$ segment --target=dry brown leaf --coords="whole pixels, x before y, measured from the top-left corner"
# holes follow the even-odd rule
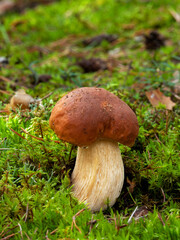
[[[146,95],[148,99],[152,105],[152,106],[156,107],[157,106],[161,103],[165,105],[167,110],[172,110],[175,105],[176,105],[170,98],[170,97],[163,96],[165,95],[158,89],[155,90],[149,91],[146,92]]]
[[[127,183],[131,186],[127,187],[129,188],[129,192],[132,193],[133,193],[134,189],[136,185],[136,182],[132,180],[131,182],[127,177]]]

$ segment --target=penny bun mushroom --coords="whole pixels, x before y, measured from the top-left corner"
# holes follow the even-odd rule
[[[120,194],[124,180],[124,168],[119,147],[117,142],[129,146],[133,145],[138,134],[139,129],[137,119],[135,114],[128,105],[113,94],[102,88],[88,87],[84,87],[72,91],[59,100],[52,111],[49,122],[51,127],[59,138],[63,140],[78,146],[76,162],[72,175],[73,193],[76,198],[81,202],[85,202],[92,211],[97,211],[106,209],[108,205],[111,206],[115,203]]]

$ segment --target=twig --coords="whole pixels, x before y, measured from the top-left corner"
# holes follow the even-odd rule
[[[132,213],[129,219],[128,220],[128,224],[131,223],[133,217],[138,208],[138,205]]]
[[[90,225],[89,229],[89,233],[90,233],[93,227],[93,225],[98,221],[93,219],[93,214],[91,220],[91,221],[86,224]]]
[[[158,137],[156,133],[154,134],[156,138],[159,143],[163,144]]]
[[[42,127],[40,123],[39,124],[40,129],[42,140],[44,138],[43,133]]]
[[[10,130],[23,139],[27,141],[29,145],[33,148],[33,147],[25,137],[21,135],[17,132],[11,128],[10,129]]]
[[[18,234],[19,233],[14,233],[12,234],[11,234],[1,239],[0,240],[5,240],[9,239],[14,236]]]
[[[16,86],[18,84],[16,84],[7,78],[3,76],[0,76],[0,78],[1,80],[11,84],[11,85]]]
[[[0,148],[0,151],[9,150],[13,150],[17,151],[19,149],[9,148]]]
[[[0,237],[2,235],[3,236],[6,234],[3,235],[4,231],[11,225],[9,224],[4,228],[6,229],[2,230],[1,234],[0,232]],[[17,227],[17,226],[16,225],[16,227]]]
[[[116,215],[114,213],[114,217],[115,229],[118,230],[116,218]]]
[[[25,133],[29,135],[31,137],[36,139],[40,141],[46,141],[42,138],[34,136],[29,133],[24,129],[21,127],[21,130]],[[48,140],[52,142],[52,141],[56,143],[60,143],[61,141],[54,140],[56,141],[53,140]]]
[[[84,210],[85,212],[85,208],[82,209],[78,212],[72,217],[72,221],[71,230],[73,230],[74,225],[75,227],[79,232],[80,233],[82,233],[78,226],[77,227],[76,221],[76,217],[80,215]]]
[[[25,216],[24,222],[28,221],[27,220],[29,208],[29,203],[27,203],[26,211]]]
[[[8,233],[14,229],[18,227],[18,225],[15,226],[10,229],[8,229],[5,233],[5,230],[11,225],[8,225],[1,233],[0,235],[2,235],[2,237],[6,235]],[[2,240],[1,238],[0,240]]]
[[[165,225],[165,224],[160,213],[158,211],[158,217],[161,222],[164,227]]]
[[[149,160],[153,158],[151,156],[150,153],[148,147],[147,149]]]
[[[163,196],[163,204],[166,200],[165,194],[163,189],[161,187],[161,191]]]
[[[23,237],[22,228],[19,222],[18,225],[20,229],[20,233],[22,240],[23,240]]]
[[[26,232],[24,232],[28,240],[31,240],[29,236],[28,236]]]
[[[50,231],[47,230],[45,238],[46,240],[50,240],[48,236],[48,232]]]
[[[173,96],[180,101],[180,96],[176,95],[178,94],[173,93]]]
[[[180,23],[180,14],[178,14],[175,10],[171,9],[169,11],[174,19],[176,20],[176,22]]]
[[[52,235],[57,232],[58,228],[57,228],[51,232],[50,231],[50,235]]]
[[[53,94],[53,92],[50,92],[50,93],[43,97],[44,98],[38,99],[41,101],[47,98]],[[38,101],[38,100],[37,99],[37,101]]]
[[[23,139],[28,140],[23,136],[21,135],[13,129],[11,127],[10,130]]]
[[[10,95],[12,94],[8,91],[2,90],[0,88],[0,93]]]
[[[26,131],[26,130],[21,127],[21,130],[25,133],[32,137],[33,138],[38,139],[36,140],[44,141],[44,139],[42,138],[37,137],[32,135]]]

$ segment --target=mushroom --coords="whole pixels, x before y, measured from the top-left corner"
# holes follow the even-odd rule
[[[77,156],[75,166],[72,174],[71,179],[73,185],[72,190],[75,197],[81,202],[85,202],[92,211],[97,211],[106,209],[108,205],[113,206],[120,194],[124,180],[124,168],[119,147],[118,142],[128,146],[132,146],[138,134],[139,129],[137,119],[135,114],[128,105],[113,94],[102,88],[88,87],[83,87],[72,91],[59,100],[52,111],[49,122],[51,127],[59,138],[74,145],[78,145]]]
[[[20,107],[22,111],[23,110],[28,109],[30,108],[30,104],[34,103],[35,102],[34,98],[27,94],[26,93],[23,89],[19,89],[11,99],[10,102],[10,106],[15,112],[16,108]]]

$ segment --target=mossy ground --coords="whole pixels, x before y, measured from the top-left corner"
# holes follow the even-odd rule
[[[23,88],[35,98],[41,98],[52,92],[51,96],[43,100],[43,108],[33,106],[30,112],[23,113],[19,111],[9,115],[1,114],[0,121],[0,239],[12,235],[12,239],[141,239],[179,239],[180,234],[179,223],[179,174],[180,170],[179,155],[179,132],[180,128],[178,98],[174,91],[175,87],[174,79],[180,69],[179,24],[172,16],[172,11],[180,11],[179,1],[124,1],[100,0],[94,1],[86,0],[68,1],[62,0],[46,6],[40,5],[34,9],[27,9],[22,13],[8,13],[1,18],[0,33],[0,55],[8,58],[9,63],[1,66],[0,75],[11,81],[0,80],[0,109],[4,109],[14,91]],[[71,194],[70,183],[70,176],[74,165],[76,154],[76,148],[66,143],[60,141],[49,127],[48,121],[52,108],[60,97],[71,89],[85,86],[95,86],[102,87],[114,93],[127,103],[136,113],[140,128],[139,135],[133,148],[120,146],[125,166],[125,181],[123,190],[115,205],[106,211],[92,214],[87,208],[75,219],[81,232],[76,228],[71,229],[72,217],[85,206],[77,202]],[[84,73],[75,62],[83,57],[97,57],[106,60],[110,66],[107,70],[91,73]],[[159,32],[168,40],[166,46],[154,51],[147,51],[139,36],[155,29]],[[156,108],[151,105],[145,94],[147,90],[158,88],[176,103],[174,110],[167,110],[164,105],[160,105]],[[82,40],[102,33],[117,34],[119,39],[113,43],[103,42],[98,46],[83,46]],[[136,206],[147,206],[149,212],[148,217],[126,224]],[[52,77],[41,82],[39,77],[45,74]]]

